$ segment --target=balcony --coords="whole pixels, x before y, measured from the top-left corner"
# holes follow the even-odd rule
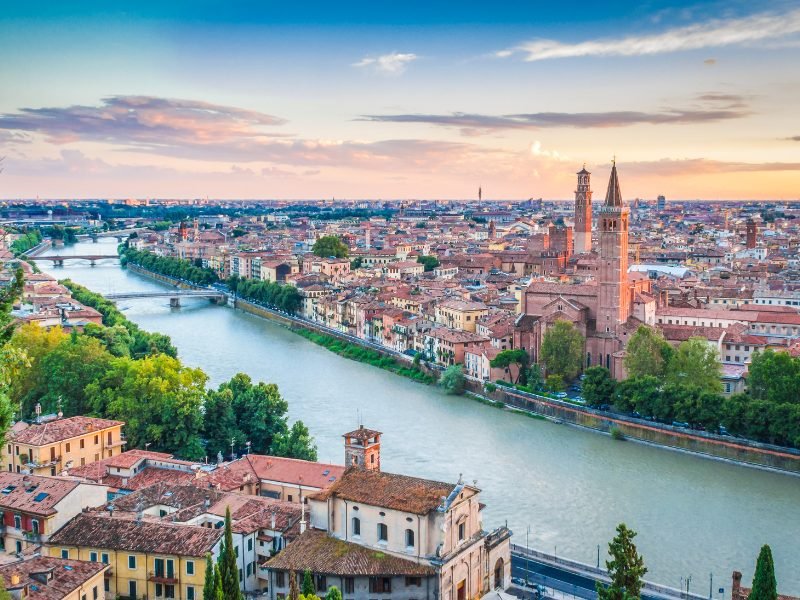
[[[158,572],[150,571],[148,574],[148,581],[164,584],[173,585],[179,583],[180,579],[176,577],[174,573],[165,573],[160,571]]]

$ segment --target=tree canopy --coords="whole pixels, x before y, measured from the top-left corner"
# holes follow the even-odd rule
[[[445,369],[439,380],[439,385],[447,394],[456,395],[463,394],[465,389],[465,377],[463,371],[463,367],[460,365],[451,365]]]
[[[638,552],[633,540],[637,534],[622,522],[616,529],[617,534],[609,544],[609,554],[611,559],[606,561],[606,567],[611,581],[609,586],[598,582],[596,588],[599,600],[627,600],[640,598],[643,583],[642,579],[647,572],[643,558]]]
[[[591,406],[598,406],[611,404],[613,400],[616,384],[607,368],[600,366],[593,366],[586,369],[582,385],[583,396],[587,404]]]
[[[417,257],[417,262],[424,265],[424,271],[428,272],[432,271],[440,265],[440,262],[436,256],[430,255],[421,255]]]
[[[491,368],[502,368],[507,370],[510,383],[525,383],[525,379],[527,375],[527,368],[529,361],[529,355],[524,349],[518,348],[519,349],[504,350],[498,353],[490,362]],[[512,365],[516,366],[516,370],[511,368]],[[518,374],[514,378],[514,370]]]
[[[327,257],[344,258],[348,256],[349,252],[349,247],[337,236],[331,235],[327,235],[319,238],[314,244],[312,248],[313,254],[320,257]]]
[[[672,348],[664,338],[662,333],[658,330],[642,324],[631,337],[627,345],[624,360],[624,365],[629,377],[653,376],[658,377],[664,376],[673,353]]]
[[[584,338],[571,322],[564,320],[557,320],[544,334],[541,347],[540,361],[544,366],[548,375],[559,375],[567,382],[574,380],[579,373],[582,365],[584,346]]]
[[[669,363],[667,373],[667,381],[679,385],[688,385],[707,392],[718,393],[722,391],[721,375],[722,369],[717,350],[703,337],[692,337],[678,346],[677,350]]]
[[[777,600],[778,596],[777,589],[777,584],[775,576],[774,565],[771,549],[768,545],[764,545],[761,549],[757,560],[751,592],[747,600]]]

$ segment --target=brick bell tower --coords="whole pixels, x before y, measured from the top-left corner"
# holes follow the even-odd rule
[[[619,325],[625,323],[630,315],[631,304],[630,297],[630,288],[628,284],[628,245],[629,209],[623,205],[616,166],[614,160],[612,167],[606,198],[599,215],[599,267],[598,272],[599,294],[596,328],[597,333],[601,336],[616,336]]]
[[[577,173],[577,188],[575,192],[574,242],[574,251],[576,254],[592,252],[592,191],[590,187],[590,179],[591,173],[586,170],[584,165],[583,169]]]
[[[381,432],[365,428],[361,424],[359,428],[343,435],[345,447],[345,467],[355,466],[369,470],[373,470],[380,471],[380,442]]]

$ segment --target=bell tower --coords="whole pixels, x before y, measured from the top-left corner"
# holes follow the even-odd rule
[[[616,167],[614,160],[605,201],[599,212],[599,264],[598,275],[599,293],[596,329],[598,335],[611,337],[616,335],[619,325],[626,322],[631,312],[630,289],[628,283],[628,243],[629,209],[623,205]]]
[[[343,435],[345,447],[345,467],[356,466],[368,470],[373,470],[380,471],[380,442],[381,432],[365,428],[361,424],[359,428]]]
[[[577,188],[575,192],[574,240],[574,252],[579,254],[591,252],[592,248],[592,191],[590,185],[590,179],[591,173],[586,170],[584,165],[583,169],[577,173]]]

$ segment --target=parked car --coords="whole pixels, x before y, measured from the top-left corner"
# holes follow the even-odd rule
[[[673,427],[686,428],[686,429],[690,428],[690,426],[688,422],[673,421],[672,424]]]
[[[562,399],[567,397],[567,393],[565,392],[559,392],[555,394],[556,399],[557,398]]]

